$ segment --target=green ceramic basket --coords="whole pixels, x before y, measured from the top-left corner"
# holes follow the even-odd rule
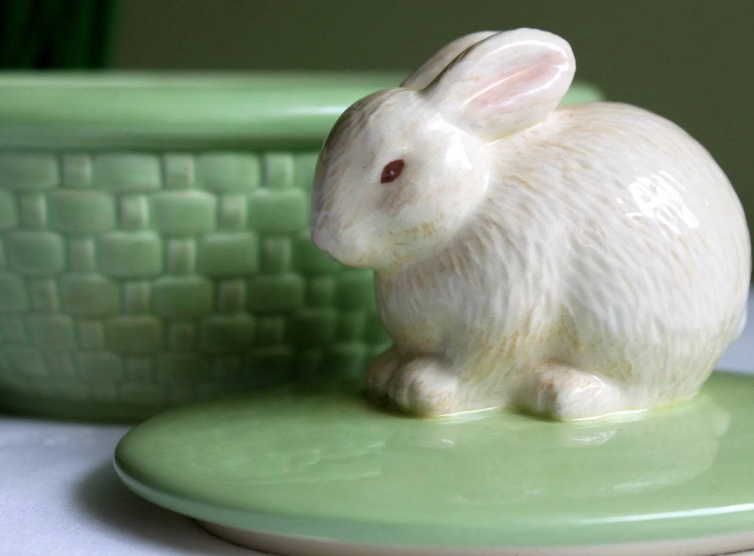
[[[144,418],[170,406],[305,376],[362,374],[370,357],[388,342],[375,311],[371,272],[343,268],[316,250],[309,238],[309,187],[319,147],[331,126],[348,105],[373,91],[398,84],[403,76],[391,74],[280,74],[184,76],[38,74],[0,76],[0,408],[55,417],[131,420]],[[576,84],[566,101],[583,102],[600,98],[593,88]]]

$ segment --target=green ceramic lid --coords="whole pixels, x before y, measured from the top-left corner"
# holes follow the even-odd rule
[[[319,145],[343,110],[357,100],[377,90],[399,85],[408,72],[331,73],[177,74],[119,73],[0,74],[0,147],[68,148],[106,148],[113,145],[146,148],[274,147],[281,144],[287,147]],[[564,102],[587,102],[601,99],[601,93],[590,85],[575,83]]]
[[[117,470],[130,488],[156,504],[208,522],[265,533],[371,545],[398,545],[422,547],[515,547],[588,546],[640,542],[661,542],[751,532],[754,521],[754,377],[715,373],[694,402],[613,422],[557,423],[506,412],[481,413],[442,420],[408,418],[375,411],[353,392],[290,386],[287,390],[195,406],[163,414],[135,428],[119,444],[115,458]]]

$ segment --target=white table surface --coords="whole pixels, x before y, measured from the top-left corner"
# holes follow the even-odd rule
[[[117,442],[127,430],[127,426],[75,424],[0,416],[0,556],[184,556],[195,555],[252,556],[257,553],[227,543],[210,535],[189,519],[162,509],[138,498],[122,485],[113,471],[111,460]],[[739,371],[754,372],[754,297],[750,301],[750,322],[741,338],[728,350],[719,367]]]

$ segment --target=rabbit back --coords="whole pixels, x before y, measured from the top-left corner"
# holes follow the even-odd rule
[[[673,396],[697,390],[724,351],[740,333],[745,320],[751,268],[749,234],[741,204],[723,171],[703,147],[675,124],[644,110],[623,104],[595,103],[560,109],[543,125],[499,143],[500,175],[482,219],[496,215],[509,242],[528,255],[520,264],[535,270],[526,280],[539,283],[531,293],[546,295],[555,321],[550,324],[552,358],[564,358],[577,367],[603,373],[623,383],[635,385],[642,393]]]
[[[493,143],[494,173],[487,200],[443,252],[390,275],[377,275],[377,294],[381,315],[397,346],[405,353],[443,352],[462,363],[467,395],[502,399],[543,362],[556,360],[619,384],[630,404],[642,406],[694,395],[730,343],[740,334],[745,319],[751,265],[748,229],[740,203],[727,178],[706,150],[679,127],[647,111],[611,102],[561,108],[541,125]]]

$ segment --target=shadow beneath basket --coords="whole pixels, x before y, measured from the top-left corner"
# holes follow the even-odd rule
[[[127,489],[119,480],[110,462],[96,468],[77,485],[74,492],[75,502],[82,510],[97,526],[110,529],[113,536],[123,537],[124,543],[132,542],[146,547],[152,545],[156,554],[158,550],[174,554],[198,555],[249,556],[256,553],[221,540],[207,532],[191,519],[166,510],[142,499]]]

